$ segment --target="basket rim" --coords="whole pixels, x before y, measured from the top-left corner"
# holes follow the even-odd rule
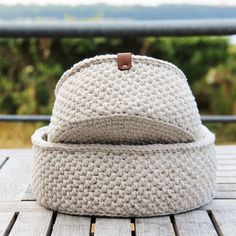
[[[215,140],[215,135],[211,132],[206,127],[202,125],[201,128],[201,138],[193,142],[183,143],[163,144],[159,143],[155,144],[137,145],[129,145],[123,144],[119,145],[115,144],[83,144],[61,143],[54,143],[46,141],[49,128],[49,126],[42,127],[35,131],[31,138],[33,146],[39,147],[43,149],[54,151],[58,150],[63,151],[74,152],[78,151],[83,152],[89,151],[112,152],[119,152],[138,153],[142,152],[143,153],[150,153],[174,151],[180,151],[199,148],[207,146],[214,144]]]
[[[115,61],[116,63],[117,58],[117,54],[108,54],[104,55],[100,55],[89,58],[84,59],[81,61],[75,64],[70,68],[63,73],[56,86],[55,91],[55,95],[57,96],[59,90],[62,85],[66,80],[68,77],[72,76],[76,73],[78,73],[81,69],[88,68],[93,65],[100,64],[104,62]],[[175,65],[167,61],[166,61],[152,57],[140,55],[136,55],[132,54],[132,63],[135,62],[140,62],[145,64],[149,64],[163,66],[167,67],[169,69],[174,70],[179,74],[181,78],[187,80],[185,74]]]

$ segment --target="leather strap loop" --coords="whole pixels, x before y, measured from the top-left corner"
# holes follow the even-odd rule
[[[132,57],[131,59],[131,54],[130,52],[128,53],[118,53],[117,56],[118,69],[121,70],[129,70],[131,67],[131,63]]]

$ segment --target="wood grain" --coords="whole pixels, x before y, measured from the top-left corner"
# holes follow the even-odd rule
[[[29,184],[21,199],[23,201],[35,201],[36,200],[34,194],[32,193],[32,189],[30,184]]]
[[[213,200],[208,204],[200,208],[202,210],[228,210],[233,209],[231,210],[236,210],[236,199],[226,199],[228,200],[222,199],[215,199]]]
[[[62,236],[66,235],[73,236],[89,236],[90,230],[90,226],[91,218],[89,217],[79,217],[66,215],[62,214],[58,214],[53,228],[52,235],[53,236]]]
[[[12,224],[13,222],[11,221],[14,221],[14,217],[15,213],[13,212],[0,212],[0,235],[1,235],[7,234],[7,231],[11,229],[9,228]]]
[[[32,212],[45,211],[45,208],[40,205],[35,201],[0,201],[0,212],[13,212],[11,211],[20,212]]]
[[[49,227],[52,215],[52,212],[50,211],[45,210],[44,212],[20,212],[14,225],[9,235],[12,236],[24,236],[28,235],[33,236],[39,236],[46,235]]]
[[[222,183],[235,184],[236,184],[236,177],[226,176],[222,177],[217,177],[216,179],[217,183],[221,183],[220,184]]]
[[[221,154],[236,154],[236,145],[217,145],[216,147],[216,151],[218,155]]]
[[[143,218],[136,218],[135,222],[136,224],[136,235],[139,236],[173,236],[175,235],[173,227],[169,217],[167,216],[163,216],[165,217],[161,217]]]
[[[217,168],[218,171],[223,170],[227,171],[228,170],[236,170],[236,165],[218,165]]]
[[[30,176],[31,164],[31,158],[26,157],[22,158],[10,158],[4,165],[1,169],[0,172],[0,201],[9,201],[20,200],[26,189],[29,184],[31,175]]]
[[[98,236],[131,236],[131,223],[130,219],[111,218],[97,218],[96,221],[95,234],[93,235]]]
[[[220,177],[235,177],[236,179],[236,170],[232,170],[224,171],[220,170],[218,171],[217,172],[217,176]]]
[[[216,193],[215,199],[236,199],[236,192],[234,191],[220,191]]]
[[[216,228],[220,235],[225,236],[231,236],[236,235],[236,210],[231,210],[223,211],[215,210],[211,212],[213,216],[212,218]]]
[[[194,211],[193,211],[176,215],[175,216],[175,226],[179,236],[199,236],[206,235],[217,236],[217,233],[206,211],[196,210]]]
[[[33,155],[32,149],[0,149],[0,157],[4,157],[17,158],[27,157],[31,158]]]
[[[233,184],[223,183],[221,184],[217,184],[217,190],[220,191],[236,191],[236,184]]]

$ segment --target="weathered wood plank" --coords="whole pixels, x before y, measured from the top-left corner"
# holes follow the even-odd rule
[[[236,152],[236,145],[216,145],[216,150],[217,154],[235,154]]]
[[[229,154],[231,155],[226,155],[222,156],[224,155],[217,156],[217,159],[218,161],[227,160],[227,161],[234,160],[236,159],[236,154],[233,155]]]
[[[136,235],[139,236],[173,236],[175,235],[173,227],[169,217],[165,216],[161,217],[145,218],[137,218],[135,219],[136,227]]]
[[[220,159],[217,161],[217,165],[219,166],[223,165],[223,166],[227,165],[225,166],[230,165],[236,166],[236,159],[226,160]]]
[[[53,228],[52,235],[53,236],[62,236],[66,235],[75,236],[89,236],[90,232],[90,226],[91,218],[89,217],[83,217],[71,216],[62,214],[58,214]]]
[[[215,199],[213,200],[208,204],[200,208],[200,210],[236,210],[236,200],[234,199]]]
[[[12,236],[24,236],[28,235],[35,236],[39,236],[46,235],[50,225],[50,223],[52,216],[52,212],[50,211],[45,210],[44,212],[20,212],[14,225],[9,235]]]
[[[236,184],[232,183],[234,184],[222,183],[220,184],[219,182],[217,185],[217,191],[236,191]]]
[[[29,184],[22,198],[20,199],[23,201],[35,201],[36,200],[34,194],[32,192],[31,184],[30,186]]]
[[[235,152],[217,153],[217,158],[227,158],[232,159],[230,158],[235,158],[236,154],[236,150]]]
[[[45,208],[41,206],[35,201],[5,201],[1,202],[0,200],[0,212],[13,212],[11,211],[18,212],[28,212],[41,211],[45,211]]]
[[[217,170],[217,171],[224,170],[222,171],[232,170],[236,170],[236,165],[218,165]]]
[[[96,218],[95,236],[130,236],[131,234],[131,223],[130,219],[111,218]]]
[[[30,181],[31,159],[32,158],[23,157],[25,158],[9,158],[9,159],[0,170],[0,201],[9,201],[20,200],[24,193]]]
[[[14,222],[14,217],[15,213],[13,212],[0,212],[0,235],[4,235],[6,234],[7,236],[7,230],[8,232],[10,225],[11,227],[13,220]]]
[[[31,158],[32,156],[32,149],[0,149],[0,157],[8,157],[12,158],[11,157],[15,158],[16,156],[16,158],[27,157]]]
[[[217,192],[215,198],[216,199],[236,199],[236,192],[224,191],[219,191],[221,192]]]
[[[235,177],[236,180],[236,170],[230,170],[226,171],[218,170],[217,172],[217,176],[220,177]]]
[[[179,214],[174,216],[175,218],[175,226],[179,236],[196,236],[209,235],[214,236],[212,235],[217,235],[217,233],[206,211],[197,210],[195,211]]]
[[[222,183],[232,184],[236,184],[236,177],[226,176],[222,177],[220,176],[216,178],[217,183],[223,184]]]
[[[236,235],[236,211],[229,210],[227,211],[212,211],[212,218],[216,228],[220,235],[229,236]]]

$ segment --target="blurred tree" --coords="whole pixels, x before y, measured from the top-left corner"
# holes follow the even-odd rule
[[[0,113],[25,114],[46,114],[51,112],[54,99],[54,88],[57,81],[63,72],[77,62],[87,57],[91,57],[98,54],[115,53],[119,52],[130,51],[135,54],[141,54],[151,56],[169,61],[180,67],[186,74],[191,84],[197,82],[206,75],[209,70],[220,63],[223,65],[226,61],[229,52],[227,50],[229,42],[226,38],[205,37],[169,38],[157,38],[153,37],[143,38],[108,38],[101,37],[97,38],[75,38],[53,39],[42,38],[40,39],[0,39],[0,103]],[[196,95],[204,93],[197,85],[195,90]],[[212,104],[206,103],[209,108],[214,106]]]
[[[227,50],[229,44],[228,40],[224,37],[186,37],[162,38],[158,39],[153,37],[145,40],[142,50],[142,54],[148,55],[169,61],[178,66],[186,75],[190,83],[191,84],[196,81],[200,79],[207,73],[209,69],[221,63],[226,62],[228,54]]]
[[[203,112],[213,114],[232,114],[236,115],[236,55],[236,51],[235,46],[230,46],[228,52],[229,50],[227,61],[215,67],[210,69],[206,75],[195,83],[193,90],[196,95],[196,97],[198,104],[201,108]]]

